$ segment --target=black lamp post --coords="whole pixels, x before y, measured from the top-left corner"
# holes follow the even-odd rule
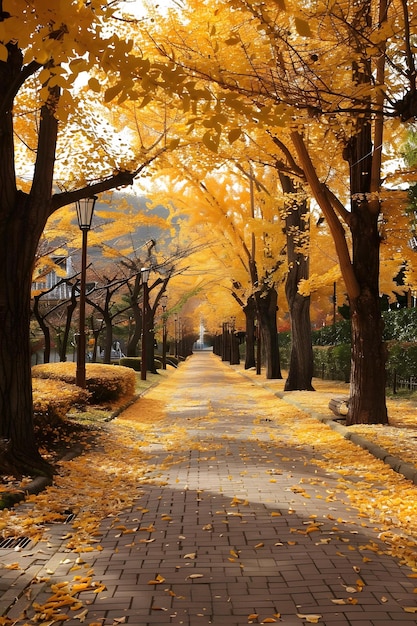
[[[79,310],[79,334],[77,350],[76,381],[77,386],[84,388],[86,387],[86,371],[85,367],[86,345],[85,320],[85,306],[86,284],[87,248],[87,236],[90,229],[97,196],[81,199],[76,202],[77,217],[79,227],[82,232],[82,249],[81,270],[80,287]]]
[[[143,287],[143,296],[142,319],[141,365],[141,380],[146,380],[147,364],[147,329],[148,323],[147,314],[149,294],[148,287],[148,283],[150,272],[150,268],[141,268],[142,281]]]
[[[163,313],[162,316],[162,368],[166,371],[166,363],[167,341],[167,322],[166,318],[167,296],[163,295],[160,299],[161,304]]]
[[[178,323],[178,318],[179,317],[175,316],[174,321],[174,354],[177,359],[178,355],[178,333],[177,335],[178,329],[177,330]]]

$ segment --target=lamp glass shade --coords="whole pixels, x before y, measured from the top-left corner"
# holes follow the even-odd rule
[[[84,198],[77,201],[76,204],[77,216],[79,228],[82,230],[90,230],[95,204],[98,196],[92,196],[90,197]]]
[[[142,279],[143,283],[149,282],[148,281],[150,273],[150,268],[141,268]]]

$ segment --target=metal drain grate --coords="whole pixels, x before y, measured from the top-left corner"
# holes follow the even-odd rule
[[[31,540],[29,537],[10,537],[0,540],[0,549],[13,549],[18,547],[21,548],[25,548],[30,544]]]

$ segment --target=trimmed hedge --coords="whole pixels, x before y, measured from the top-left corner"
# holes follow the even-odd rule
[[[120,366],[127,367],[132,369],[137,372],[141,372],[141,358],[139,357],[122,357],[119,361]]]
[[[387,342],[388,356],[387,370],[392,374],[395,372],[398,377],[404,379],[408,379],[417,377],[417,342],[397,342],[391,341]]]
[[[86,388],[90,395],[90,403],[95,404],[114,401],[120,398],[124,398],[128,399],[134,396],[135,390],[136,377],[135,373],[131,368],[113,365],[99,364],[86,364]],[[32,367],[32,374],[33,378],[44,378],[64,381],[66,383],[74,385],[76,380],[76,363],[63,363],[41,364]]]
[[[350,344],[343,344],[335,346],[313,346],[314,362],[314,376],[326,379],[343,380],[349,383],[350,370],[351,348]],[[395,373],[398,378],[408,380],[412,378],[417,378],[417,342],[406,342],[390,341],[385,343],[388,351],[386,368],[388,375],[388,384]]]
[[[349,380],[351,364],[351,348],[350,344],[341,344],[334,346],[313,346],[314,368],[314,376],[326,379],[342,380],[348,382]]]

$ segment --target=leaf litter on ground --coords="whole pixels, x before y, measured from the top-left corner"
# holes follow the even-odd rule
[[[200,419],[189,420],[187,424],[165,421],[165,408],[172,396],[174,389],[167,377],[156,393],[141,398],[113,422],[103,423],[94,432],[94,443],[80,456],[68,461],[59,462],[59,471],[53,485],[37,495],[27,497],[24,505],[0,512],[0,532],[5,536],[26,536],[32,538],[39,550],[48,542],[48,522],[70,510],[76,515],[63,539],[72,571],[90,567],[83,560],[82,554],[100,550],[100,524],[109,517],[117,528],[119,512],[138,503],[141,485],[147,482],[159,483],[166,468],[187,458],[190,448],[210,450],[223,445],[227,447],[229,435],[225,436],[223,443],[213,444],[190,438],[187,429],[191,420],[196,428]],[[359,524],[378,527],[385,551],[413,570],[417,578],[417,487],[376,459],[303,411],[274,396],[265,396],[264,389],[253,387],[253,398],[262,402],[262,417],[254,418],[253,437],[265,429],[265,415],[269,424],[280,428],[270,428],[270,441],[262,445],[273,447],[285,440],[296,446],[314,446],[316,453],[314,463],[330,472],[336,472],[339,476],[337,489],[357,511]],[[82,599],[83,589],[91,589],[100,594],[106,587],[94,579],[94,572],[89,571],[88,579],[77,579],[78,575],[58,589],[45,578],[43,583],[50,586],[50,599],[44,606],[32,605],[33,618],[26,617],[25,624],[39,623],[40,616],[47,623],[66,622],[64,609],[77,607],[82,622],[87,617]],[[328,397],[340,392],[340,385],[332,386],[328,382],[317,392],[296,392],[298,402],[305,402],[308,407],[327,409]],[[392,411],[395,428],[415,432],[412,413],[404,414],[397,403]],[[138,506],[138,530],[153,531],[158,521],[146,519],[146,509]],[[167,454],[162,463],[154,461],[148,445],[154,442],[163,447]],[[294,529],[294,533],[320,533],[320,524],[313,519],[304,530]],[[8,567],[24,568],[24,557],[17,552],[16,564],[2,564]],[[303,497],[310,497],[304,485],[296,484],[292,489]],[[370,432],[381,445],[376,426],[357,430]],[[382,549],[370,542],[366,547],[370,553]],[[204,420],[218,418],[210,408]],[[0,624],[20,624],[5,617]],[[122,535],[133,529],[119,528]],[[309,615],[312,624],[318,615]],[[415,607],[404,607],[409,613]],[[262,550],[262,541],[256,547]],[[353,598],[344,601],[355,603]],[[384,438],[388,431],[383,428]],[[334,497],[330,491],[329,501]]]

